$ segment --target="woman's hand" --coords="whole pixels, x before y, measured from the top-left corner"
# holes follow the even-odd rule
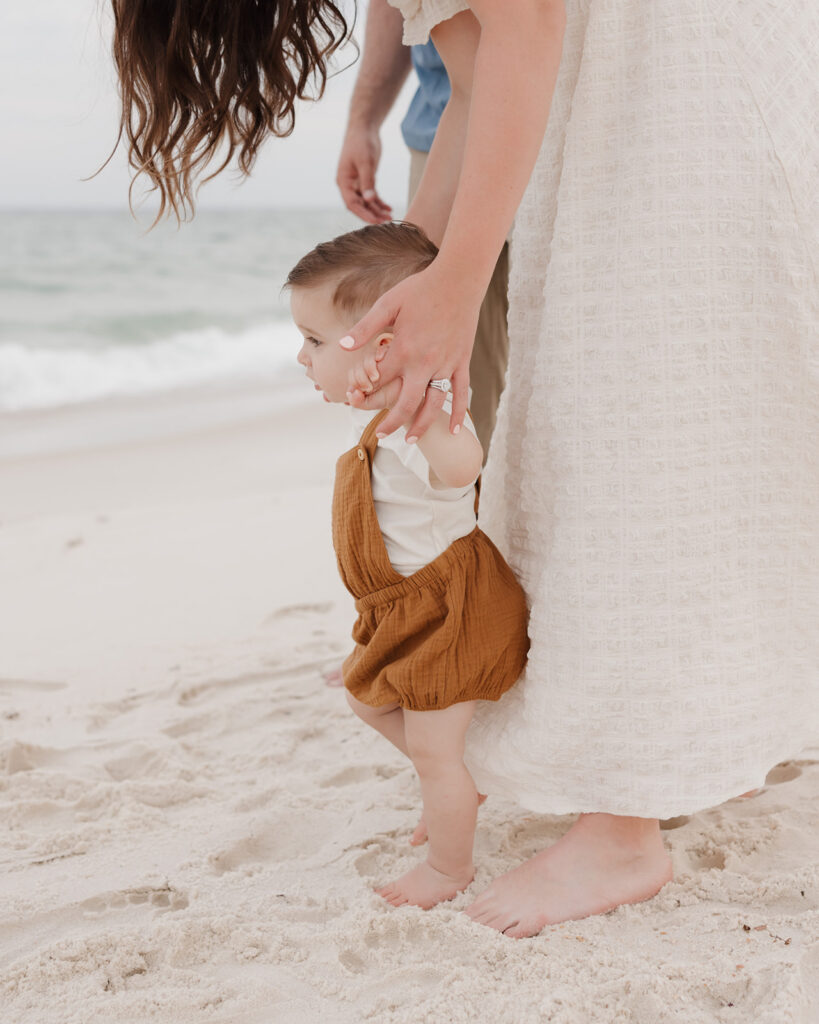
[[[393,335],[389,348],[378,366],[378,387],[369,397],[354,389],[349,396],[351,405],[364,409],[384,408],[388,403],[392,410],[379,426],[378,436],[389,435],[400,426],[407,423],[407,439],[422,437],[443,405],[445,394],[436,388],[427,388],[431,379],[449,378],[452,384],[453,400],[449,431],[456,434],[461,428],[468,404],[469,367],[482,296],[470,284],[442,273],[434,261],[426,269],[407,278],[384,294],[368,312],[339,343],[349,350],[358,349],[376,335],[390,329]],[[379,391],[399,379],[400,388],[393,403],[378,399]],[[362,382],[368,377],[364,359],[357,375]]]

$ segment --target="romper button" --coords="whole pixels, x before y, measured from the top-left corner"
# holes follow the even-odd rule
[[[365,454],[362,448],[358,448],[357,452],[359,459],[363,461],[365,458]]]

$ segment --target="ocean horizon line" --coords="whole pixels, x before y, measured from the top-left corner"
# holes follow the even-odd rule
[[[294,203],[285,205],[267,204],[243,205],[210,204],[199,202],[197,206],[196,214],[208,212],[231,213],[275,212],[282,213],[305,211],[344,214],[349,212],[351,217],[356,217],[340,203],[336,205],[320,204],[306,204]],[[41,205],[5,205],[0,203],[0,214],[65,213],[131,213],[127,204],[119,205]],[[151,216],[151,211],[136,210],[137,214],[144,213]]]

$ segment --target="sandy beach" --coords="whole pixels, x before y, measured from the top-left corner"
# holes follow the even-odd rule
[[[760,793],[662,823],[676,876],[653,900],[594,918],[550,927],[533,940],[512,940],[473,923],[460,911],[496,876],[562,834],[575,818],[543,816],[491,797],[481,809],[476,839],[477,877],[467,892],[433,911],[392,909],[371,890],[423,856],[408,843],[421,806],[414,774],[398,753],[351,716],[342,695],[321,677],[348,649],[353,603],[338,580],[330,535],[331,473],[348,431],[346,410],[322,404],[293,372],[278,384],[225,387],[0,416],[0,891],[0,1019],[3,1024],[182,1024],[361,1023],[622,1024],[812,1024],[819,1019],[819,745],[772,769]]]

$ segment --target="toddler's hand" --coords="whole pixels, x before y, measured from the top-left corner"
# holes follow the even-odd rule
[[[374,410],[385,408],[392,408],[401,391],[401,378],[396,378],[385,385],[368,394],[367,408]],[[350,404],[354,404],[354,399],[364,394],[360,389],[352,388],[347,393],[347,398]]]
[[[378,381],[380,375],[376,365],[380,358],[377,350],[374,354],[369,354],[355,367],[348,373],[348,391],[358,390],[364,394],[368,395],[372,393],[374,383]]]

